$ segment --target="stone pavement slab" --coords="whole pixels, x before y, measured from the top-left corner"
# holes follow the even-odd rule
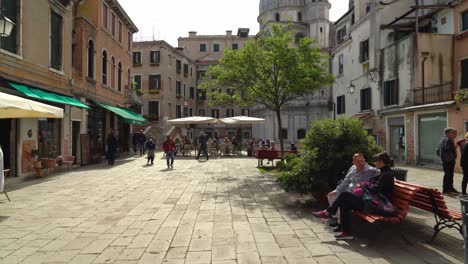
[[[82,167],[70,172],[58,173],[47,178],[21,182],[7,182],[6,188],[13,201],[0,200],[0,263],[149,263],[153,264],[188,263],[237,264],[350,263],[461,263],[463,254],[462,240],[459,234],[450,230],[444,231],[432,245],[426,243],[432,232],[433,219],[431,215],[417,210],[412,210],[404,224],[385,226],[383,230],[378,232],[372,227],[355,219],[353,226],[358,238],[353,241],[336,241],[326,223],[312,218],[310,213],[317,209],[314,199],[308,196],[285,192],[275,181],[274,175],[260,174],[256,168],[256,160],[249,158],[213,158],[206,162],[177,156],[174,170],[166,170],[162,156],[158,153],[155,166],[146,166],[144,158],[131,157],[119,160],[113,168],[104,164]],[[431,186],[440,187],[442,173],[436,170],[408,167],[410,171],[408,177],[409,181]],[[447,198],[452,207],[458,208],[458,200]],[[455,182],[460,181],[458,174]]]

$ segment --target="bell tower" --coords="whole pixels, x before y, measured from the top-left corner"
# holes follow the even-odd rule
[[[326,0],[306,0],[305,3],[305,21],[308,25],[308,32],[309,37],[314,38],[319,46],[325,49],[330,47],[330,42],[329,38],[330,30],[329,11],[332,5]]]

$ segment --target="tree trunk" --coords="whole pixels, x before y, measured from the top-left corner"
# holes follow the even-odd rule
[[[281,159],[283,162],[284,158],[284,142],[282,132],[283,127],[282,126],[281,110],[279,109],[277,109],[276,112],[278,124],[278,128],[280,143],[281,155]]]

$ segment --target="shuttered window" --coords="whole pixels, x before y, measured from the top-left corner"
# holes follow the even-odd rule
[[[51,27],[50,50],[50,67],[57,70],[61,70],[62,66],[62,35],[63,37],[62,30],[62,17],[58,14],[51,10]]]

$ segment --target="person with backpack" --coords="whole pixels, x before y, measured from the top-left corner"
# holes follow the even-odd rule
[[[316,218],[329,218],[333,215],[340,209],[340,217],[341,231],[334,236],[338,240],[353,239],[354,237],[350,234],[351,228],[351,213],[353,210],[366,212],[366,213],[382,215],[387,217],[396,215],[397,211],[390,201],[394,186],[394,174],[391,168],[393,162],[387,153],[380,153],[373,156],[376,168],[380,169],[380,174],[371,178],[368,182],[360,184],[352,191],[345,191],[339,194],[336,199],[327,209],[312,213]]]
[[[462,195],[467,195],[466,188],[467,190],[468,178],[468,132],[464,135],[464,139],[463,139],[458,142],[457,143],[460,148],[461,152],[461,157],[460,164],[462,168],[463,172],[462,186]]]
[[[453,186],[453,181],[455,166],[457,155],[456,148],[457,150],[458,146],[455,142],[457,135],[457,130],[453,128],[447,128],[444,130],[445,136],[441,140],[437,149],[437,154],[440,158],[442,162],[444,174],[443,181],[443,193],[446,194],[460,194]]]

